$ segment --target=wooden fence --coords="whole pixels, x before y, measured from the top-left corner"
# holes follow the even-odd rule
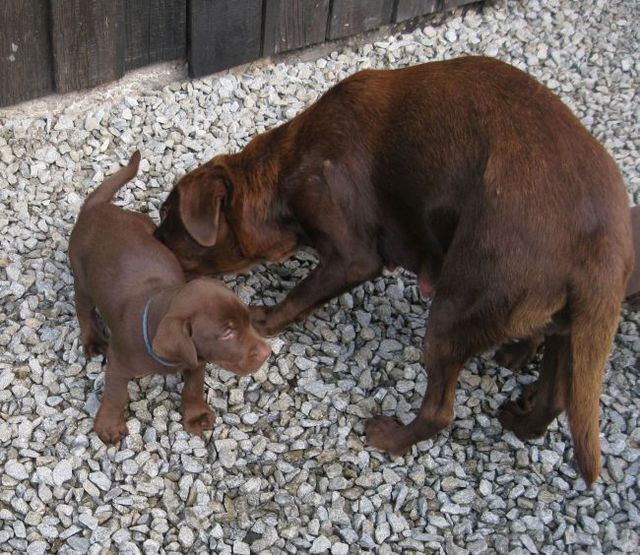
[[[198,77],[260,58],[364,32],[388,23],[404,21],[420,15],[449,10],[479,0],[0,0],[0,107],[56,92],[62,93],[90,87],[116,79],[129,70],[162,61],[187,58],[191,77]]]

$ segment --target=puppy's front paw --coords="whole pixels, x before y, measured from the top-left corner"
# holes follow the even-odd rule
[[[388,453],[394,456],[400,456],[408,451],[412,444],[406,441],[406,427],[394,418],[383,416],[378,416],[373,418],[368,419],[365,424],[365,432],[369,444],[375,448]]]
[[[123,417],[117,418],[111,418],[103,416],[99,413],[96,418],[94,428],[99,438],[106,444],[118,444],[122,438],[128,434],[128,428]]]
[[[204,402],[201,406],[185,408],[183,418],[183,426],[185,430],[200,437],[204,431],[211,430],[213,429],[216,419],[215,412],[207,405]]]

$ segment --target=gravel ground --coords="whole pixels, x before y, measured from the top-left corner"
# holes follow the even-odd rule
[[[502,429],[494,416],[501,403],[534,377],[497,367],[489,354],[469,362],[461,377],[456,400],[456,419],[452,428],[393,461],[363,444],[363,418],[382,412],[408,420],[418,407],[427,382],[419,358],[428,306],[420,300],[413,277],[400,271],[366,284],[333,301],[274,341],[275,354],[257,375],[241,379],[211,367],[205,392],[220,416],[212,436],[202,441],[183,432],[179,410],[180,379],[153,377],[130,384],[129,434],[120,447],[105,447],[91,429],[104,382],[100,358],[87,361],[80,352],[66,242],[85,193],[120,165],[136,146],[144,152],[140,175],[119,197],[119,204],[157,216],[157,207],[177,178],[216,152],[239,149],[255,134],[295,115],[335,82],[364,67],[396,67],[469,53],[492,55],[524,68],[555,90],[609,149],[622,168],[633,204],[640,202],[639,14],[636,2],[533,0],[522,2],[500,0],[482,9],[450,15],[408,33],[338,50],[308,62],[259,63],[207,79],[179,83],[121,98],[116,93],[87,107],[31,118],[8,111],[0,132],[0,552],[223,553],[425,553],[560,553],[639,552],[640,388],[638,365],[640,313],[624,309],[602,396],[603,477],[588,492],[577,477],[565,418],[552,425],[546,438],[524,444]],[[274,302],[315,263],[310,255],[302,254],[288,262],[227,281],[245,302]]]

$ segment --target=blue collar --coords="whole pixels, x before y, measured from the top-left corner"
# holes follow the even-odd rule
[[[143,313],[142,326],[142,332],[146,350],[149,356],[155,361],[159,364],[166,367],[174,367],[179,365],[179,363],[172,363],[163,359],[156,354],[153,350],[151,343],[149,339],[148,326],[148,315],[151,303],[151,297],[147,302]]]

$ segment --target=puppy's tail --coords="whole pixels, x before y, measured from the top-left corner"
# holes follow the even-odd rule
[[[589,284],[589,288],[576,293],[572,303],[571,344],[571,365],[567,404],[567,411],[577,465],[588,487],[599,477],[601,466],[600,430],[599,418],[600,410],[600,399],[605,367],[619,319],[622,296],[620,289],[611,283],[598,285],[595,280]],[[602,285],[609,285],[608,289]]]
[[[84,204],[83,208],[88,208],[97,204],[110,201],[118,190],[129,181],[136,176],[140,162],[141,156],[139,151],[135,151],[131,157],[127,165],[106,179],[94,190],[89,194]]]

